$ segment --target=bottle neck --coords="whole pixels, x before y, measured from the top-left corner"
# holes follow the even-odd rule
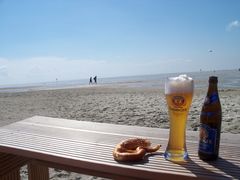
[[[210,81],[208,89],[208,93],[207,94],[209,95],[213,93],[213,92],[218,93],[218,88],[217,83],[211,83]]]

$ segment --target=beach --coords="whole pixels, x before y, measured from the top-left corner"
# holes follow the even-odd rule
[[[67,89],[46,90],[23,92],[4,92],[0,93],[0,126],[2,126],[37,115],[61,118],[72,119],[80,121],[89,121],[128,125],[152,127],[169,128],[167,108],[163,88],[155,87],[132,87],[121,85],[93,85],[87,87]],[[222,132],[236,133],[240,133],[240,88],[234,88],[232,89],[227,88],[223,89],[219,89],[219,93],[222,107]],[[187,123],[187,129],[190,130],[197,131],[199,126],[200,111],[206,95],[207,89],[205,88],[195,88],[194,96]],[[78,179],[77,177],[85,179],[89,179],[93,178],[63,171],[60,171],[51,169],[51,179]],[[22,169],[22,176],[25,177],[26,173],[26,169]]]
[[[49,90],[9,93],[0,93],[0,126],[5,125],[37,115],[86,121],[100,122],[118,124],[143,126],[152,127],[169,128],[167,109],[163,88],[137,88],[122,86],[103,86],[99,85],[87,87],[67,89]],[[236,89],[220,89],[219,94],[222,107],[223,120],[222,125],[222,132],[240,133],[240,89],[234,88]],[[199,118],[201,109],[206,93],[207,89],[199,88],[195,90],[193,99],[189,114],[187,125],[187,130],[197,130],[199,123]]]

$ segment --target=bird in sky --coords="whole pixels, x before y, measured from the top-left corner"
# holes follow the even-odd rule
[[[209,49],[208,52],[212,53],[214,51],[211,49]]]

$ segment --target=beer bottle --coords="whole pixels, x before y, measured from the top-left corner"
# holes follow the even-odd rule
[[[200,135],[199,146],[198,154],[201,160],[215,160],[218,158],[220,139],[221,128],[222,114],[220,101],[218,93],[218,89],[217,85],[218,81],[218,78],[214,76],[210,76],[212,77],[209,77],[209,85],[207,95],[204,102],[201,112],[200,119],[200,128],[199,137]]]

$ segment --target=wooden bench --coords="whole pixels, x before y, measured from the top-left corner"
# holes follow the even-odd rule
[[[190,157],[188,163],[177,164],[164,160],[163,153],[167,145],[168,137],[168,130],[164,129],[109,124],[103,123],[86,122],[63,119],[36,116],[31,118],[8,125],[0,128],[0,179],[19,179],[19,169],[23,164],[28,164],[29,174],[29,179],[36,180],[44,180],[49,179],[48,171],[48,167],[52,167],[85,174],[116,179],[212,179],[240,179],[240,135],[228,134],[222,134],[221,138],[220,157],[217,161],[211,162],[204,162],[198,158],[197,154],[198,142],[198,132],[187,131],[187,146]],[[162,149],[158,152],[152,155],[147,156],[143,161],[136,163],[119,163],[113,160],[112,152],[116,144],[122,140],[131,137],[140,137],[147,137],[155,144],[162,143]]]

